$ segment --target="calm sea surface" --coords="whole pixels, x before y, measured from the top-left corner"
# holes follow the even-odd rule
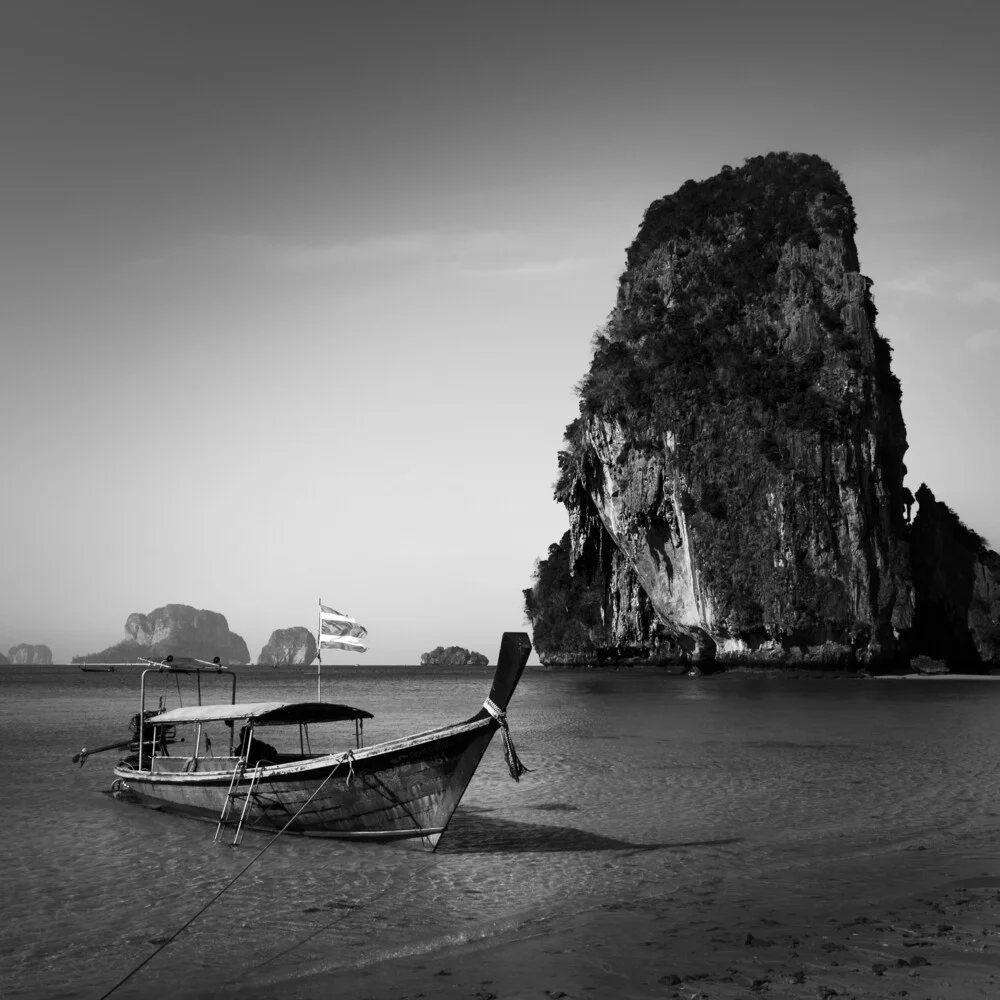
[[[728,885],[741,892],[828,900],[837,891],[885,892],[946,873],[933,866],[994,868],[1000,821],[1000,683],[757,679],[749,677],[686,678],[650,673],[549,672],[528,668],[509,710],[518,755],[533,771],[516,784],[509,777],[498,739],[487,753],[437,852],[282,837],[192,925],[114,993],[115,997],[226,996],[313,972],[346,968],[472,940],[497,938],[602,902]],[[0,676],[2,830],[0,837],[0,993],[5,998],[102,997],[223,888],[271,838],[250,831],[238,849],[213,843],[214,825],[153,812],[108,796],[116,752],[93,756],[82,769],[70,762],[74,752],[127,736],[127,720],[137,709],[140,669],[88,674],[71,667],[1,667]],[[364,733],[368,744],[472,716],[486,696],[493,670],[327,667],[323,697],[374,711]],[[238,700],[295,700],[315,697],[315,679],[305,671],[249,668],[239,672]]]

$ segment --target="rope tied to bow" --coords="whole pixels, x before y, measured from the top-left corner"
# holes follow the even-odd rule
[[[527,768],[518,757],[511,737],[505,712],[496,705],[491,699],[487,698],[484,704],[485,709],[498,723],[501,729],[505,757],[511,777],[517,782],[523,773],[530,773],[531,769]]]

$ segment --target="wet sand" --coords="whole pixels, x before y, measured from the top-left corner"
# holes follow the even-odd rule
[[[840,902],[835,910],[811,901],[759,906],[752,892],[742,897],[710,887],[657,898],[603,904],[554,922],[527,923],[513,940],[391,960],[369,968],[282,985],[267,995],[284,998],[336,996],[353,1000],[442,1000],[459,997],[474,1000],[578,1000],[582,998],[682,998],[686,1000],[746,1000],[753,997],[823,1000],[836,997],[881,1000],[963,1000],[1000,997],[1000,877],[981,875],[947,882],[932,889],[878,901]]]

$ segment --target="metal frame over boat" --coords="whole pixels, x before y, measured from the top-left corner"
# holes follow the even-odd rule
[[[234,844],[246,827],[311,836],[375,840],[410,840],[433,849],[438,843],[495,733],[502,730],[507,761],[515,780],[526,770],[517,758],[507,729],[506,710],[532,648],[526,633],[504,633],[492,688],[482,709],[466,721],[367,747],[363,745],[363,720],[372,714],[359,709],[319,701],[292,703],[237,703],[234,674],[229,703],[201,705],[201,673],[208,671],[231,673],[224,666],[196,661],[152,661],[143,675],[137,738],[130,747],[137,752],[114,767],[116,791],[130,793],[142,804],[218,822],[217,840],[229,824],[235,826]],[[192,673],[198,680],[198,705],[155,712],[146,709],[146,676],[155,672]],[[335,753],[311,753],[308,725],[328,721],[355,722],[354,747]],[[213,754],[202,727],[211,722],[246,726],[246,739],[221,757]],[[280,753],[256,740],[254,733],[272,726],[298,726],[299,753]],[[190,755],[177,755],[178,730],[195,727]],[[86,749],[74,759],[87,757]]]

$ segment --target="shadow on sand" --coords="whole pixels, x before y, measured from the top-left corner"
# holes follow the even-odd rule
[[[649,851],[730,845],[741,842],[741,838],[735,838],[677,843],[634,843],[608,837],[572,827],[527,823],[502,819],[491,816],[484,810],[456,812],[437,850],[437,854],[568,852],[627,851]]]

